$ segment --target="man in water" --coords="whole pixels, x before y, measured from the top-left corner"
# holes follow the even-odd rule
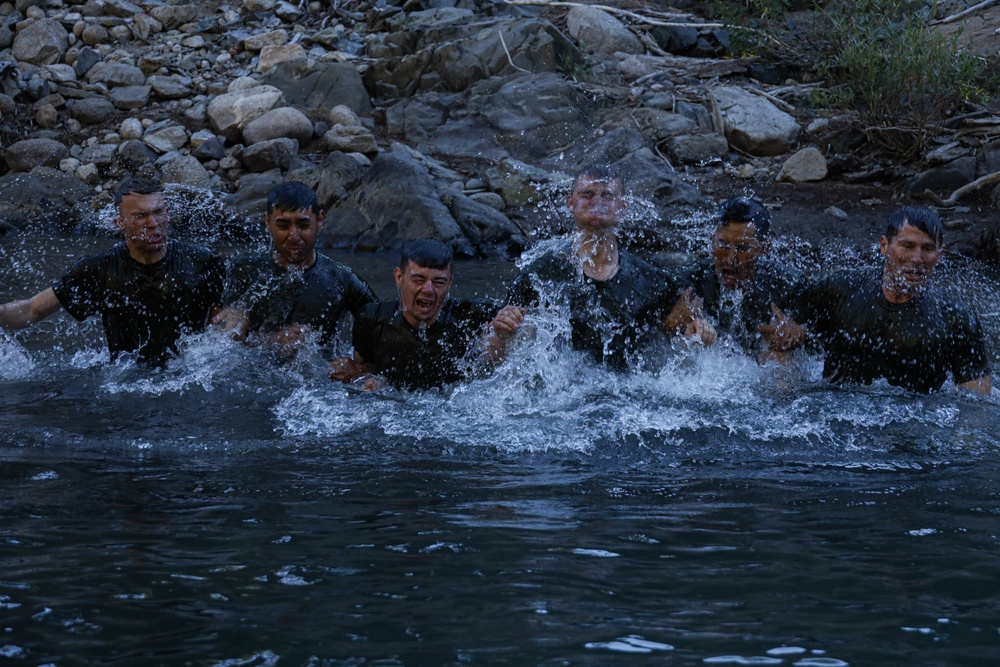
[[[975,313],[962,302],[945,294],[928,283],[942,252],[943,225],[937,214],[923,206],[906,206],[890,216],[885,234],[880,240],[880,251],[885,260],[881,269],[839,270],[805,289],[800,299],[799,319],[819,342],[825,352],[823,376],[836,383],[867,384],[884,377],[890,384],[914,391],[927,392],[939,389],[950,374],[957,386],[989,394],[991,390],[991,374],[983,332]]]
[[[501,361],[505,352],[504,341],[516,331],[510,323],[521,316],[520,308],[502,307],[489,301],[450,299],[449,293],[453,283],[453,255],[446,245],[437,240],[423,239],[406,243],[403,247],[399,265],[393,272],[399,295],[398,300],[370,303],[355,320],[353,331],[354,359],[342,358],[331,362],[333,379],[358,384],[368,390],[376,388],[384,382],[406,389],[425,389],[438,387],[464,379],[479,369]]]
[[[682,270],[682,279],[693,286],[694,293],[702,299],[705,313],[715,321],[717,330],[733,337],[746,352],[762,362],[772,359],[783,359],[789,350],[801,345],[803,340],[786,336],[802,332],[800,328],[784,326],[784,312],[792,306],[799,287],[800,275],[766,258],[771,248],[770,214],[759,201],[743,196],[728,199],[721,206],[717,215],[718,224],[712,236],[711,258]]]
[[[588,352],[596,361],[618,370],[628,369],[652,329],[658,327],[699,337],[706,343],[714,341],[715,331],[701,315],[689,291],[679,298],[679,282],[621,247],[617,237],[618,222],[626,210],[623,179],[615,170],[600,166],[590,166],[575,177],[567,202],[575,227],[573,237],[528,261],[509,289],[508,303],[522,308],[568,304],[572,349]],[[674,307],[664,318],[664,304]]]
[[[316,252],[316,244],[325,216],[314,191],[303,183],[289,182],[278,185],[270,191],[263,220],[274,246],[270,253],[259,253],[239,258],[232,265],[223,300],[225,307],[212,321],[225,329],[233,331],[237,338],[251,344],[260,343],[274,345],[283,357],[292,354],[313,334],[329,356],[339,320],[347,310],[356,317],[365,306],[377,299],[371,287],[348,267]]]
[[[177,352],[176,344],[182,334],[204,330],[212,311],[219,305],[225,274],[223,261],[208,250],[168,239],[168,216],[161,184],[148,179],[128,177],[114,193],[117,212],[114,222],[126,239],[105,252],[79,260],[60,280],[33,297],[0,305],[0,325],[5,329],[21,329],[32,325],[63,308],[78,321],[99,313],[102,318],[108,347],[113,359],[124,353],[134,353],[137,359],[155,365],[162,365]]]

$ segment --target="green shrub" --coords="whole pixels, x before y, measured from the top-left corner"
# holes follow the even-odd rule
[[[982,100],[985,95],[982,86],[987,63],[972,53],[962,50],[958,36],[945,37],[927,27],[922,19],[911,11],[906,11],[899,0],[861,0],[844,4],[841,10],[828,12],[830,54],[817,65],[817,74],[830,85],[813,100],[823,104],[855,109],[869,137],[897,156],[911,158],[917,155],[940,124],[968,99]]]

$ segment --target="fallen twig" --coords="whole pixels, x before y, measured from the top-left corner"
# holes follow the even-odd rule
[[[603,5],[561,1],[555,0],[505,0],[506,4],[517,5],[534,5],[558,7],[581,7],[588,6],[614,14],[619,14],[650,25],[668,27],[680,27],[702,29],[700,28],[711,29],[724,28],[726,24],[718,23],[689,23],[667,22],[661,21],[624,9]]]
[[[936,25],[950,23],[958,20],[963,17],[994,4],[1000,0],[985,0],[985,1],[943,19],[933,21],[928,24],[931,25]]]
[[[791,112],[795,110],[794,106],[783,100],[756,88],[750,87],[744,87],[747,91],[762,97],[768,100],[786,112]]]
[[[937,205],[946,208],[954,206],[960,198],[971,192],[991,184],[1000,183],[1000,170],[984,176],[955,190],[947,199],[942,199],[936,194],[929,190],[925,190],[924,194],[934,201]]]
[[[504,38],[502,32],[498,30],[497,32],[504,51],[507,57],[509,64],[516,70],[527,73],[533,73],[528,70],[518,66],[514,64],[510,53],[507,46]]]

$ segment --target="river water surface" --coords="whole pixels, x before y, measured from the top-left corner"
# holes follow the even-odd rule
[[[666,345],[644,370],[628,376],[611,374],[558,347],[559,324],[544,321],[495,375],[441,392],[360,394],[328,382],[319,354],[307,350],[289,365],[210,333],[186,339],[182,357],[158,373],[107,359],[98,321],[80,325],[59,314],[30,331],[0,338],[0,663],[14,665],[379,666],[496,665],[596,665],[993,666],[1000,663],[1000,437],[996,399],[967,395],[949,387],[934,395],[913,395],[885,386],[843,390],[820,381],[818,360],[804,359],[793,369],[760,368],[723,344],[709,350]],[[1,238],[0,300],[26,297],[106,240],[39,241],[28,234]],[[509,262],[480,262],[457,266],[457,293],[499,297],[514,268]],[[347,256],[345,260],[389,297],[389,257]]]

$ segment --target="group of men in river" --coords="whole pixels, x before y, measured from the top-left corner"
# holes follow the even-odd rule
[[[836,271],[811,283],[770,257],[770,214],[760,202],[747,197],[730,198],[719,208],[709,259],[675,272],[657,268],[622,247],[616,230],[627,208],[622,177],[611,168],[592,165],[575,176],[567,202],[575,233],[524,263],[503,302],[449,298],[454,278],[452,251],[440,241],[427,239],[405,242],[394,275],[398,298],[383,302],[353,270],[315,251],[325,215],[312,189],[297,181],[280,184],[271,191],[263,219],[273,245],[271,252],[239,257],[228,264],[207,249],[168,239],[168,213],[160,182],[128,177],[115,192],[116,224],[125,241],[102,253],[79,260],[60,280],[33,297],[0,305],[0,327],[6,330],[26,328],[63,308],[78,321],[100,313],[112,359],[127,353],[153,365],[163,365],[175,354],[181,336],[214,327],[249,345],[265,345],[288,357],[313,340],[332,356],[338,322],[346,311],[353,315],[353,357],[330,358],[330,378],[370,390],[387,383],[407,390],[440,387],[491,369],[504,361],[519,332],[531,329],[533,313],[554,306],[569,315],[570,345],[617,373],[631,368],[644,346],[663,336],[686,336],[710,346],[721,332],[760,362],[785,362],[797,347],[824,353],[824,377],[837,384],[869,384],[877,380],[918,392],[939,390],[950,375],[956,386],[990,394],[991,372],[983,329],[971,308],[928,283],[943,250],[943,226],[937,214],[926,207],[907,206],[892,214],[880,242],[882,267]]]

